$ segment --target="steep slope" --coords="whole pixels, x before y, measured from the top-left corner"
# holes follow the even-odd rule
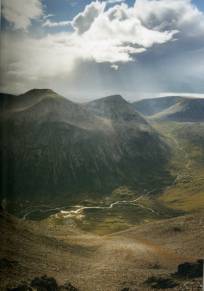
[[[86,105],[89,110],[94,113],[98,116],[100,116],[108,118],[112,120],[123,121],[133,121],[137,122],[141,124],[146,124],[146,120],[140,116],[137,112],[135,112],[132,106],[125,100],[119,95],[113,95],[111,96],[110,96],[95,100],[90,102]]]
[[[78,201],[83,197],[99,194],[108,194],[118,186],[125,185],[140,190],[155,188],[159,190],[172,179],[166,169],[169,156],[169,150],[159,136],[139,114],[135,113],[129,104],[121,98],[108,97],[105,102],[107,111],[102,114],[97,114],[84,106],[72,102],[49,90],[40,90],[34,89],[25,94],[11,98],[6,97],[7,104],[1,114],[1,155],[3,163],[1,168],[2,190],[2,196],[10,199],[27,200],[40,202],[49,201],[64,203],[68,201]],[[100,108],[100,104],[96,105]]]
[[[25,93],[20,95],[15,95],[0,93],[0,99],[1,109],[6,112],[11,111],[22,111],[26,109],[31,106],[32,106],[41,101],[48,98],[56,98],[60,96],[55,93],[55,92],[49,89],[32,89]]]
[[[172,169],[177,176],[174,183],[164,191],[161,200],[166,203],[168,207],[182,210],[190,212],[199,211],[203,211],[204,207],[204,135],[204,122],[187,122],[158,121],[153,123],[156,127],[168,140],[173,150],[172,155]]]
[[[195,122],[204,121],[204,99],[202,98],[187,98],[176,104],[164,111],[158,114],[154,115],[154,118],[159,119],[165,120],[169,120],[181,122]]]
[[[159,179],[163,177],[164,184],[168,181],[168,173],[166,170],[166,165],[164,168],[161,162],[163,159],[165,166],[170,157],[170,153],[169,149],[159,135],[144,118],[139,113],[135,111],[131,104],[126,101],[119,95],[114,95],[92,101],[86,104],[86,108],[91,112],[100,117],[108,118],[111,122],[113,128],[118,138],[116,139],[118,144],[121,144],[126,156],[127,160],[124,161],[122,167],[130,169],[129,174],[127,174],[131,179],[136,181],[137,185],[141,185],[143,189],[151,187],[151,191],[156,192],[160,184]],[[155,181],[155,176],[151,170],[155,168],[155,173],[158,178]],[[129,165],[132,164],[131,169],[126,165],[127,161]],[[157,171],[153,164],[154,162],[157,167]],[[160,171],[161,177],[157,176]],[[158,150],[162,150],[159,154]],[[144,177],[148,176],[148,180]],[[135,177],[141,177],[138,179]]]
[[[3,109],[2,114],[4,117],[4,119],[12,120],[15,122],[22,122],[26,123],[31,122],[40,123],[49,121],[52,122],[62,122],[80,126],[84,128],[88,127],[92,127],[96,124],[99,125],[98,118],[96,118],[78,105],[59,95],[53,91],[48,89],[34,89],[29,91],[24,94],[17,96],[12,96],[12,99],[10,96],[2,98],[2,107]]]
[[[160,112],[161,112],[183,100],[185,99],[183,97],[175,96],[169,96],[167,97],[163,97],[147,99],[143,99],[132,103],[132,104],[136,110],[145,116],[151,116]]]

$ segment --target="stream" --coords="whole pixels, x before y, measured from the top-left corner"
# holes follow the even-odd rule
[[[153,209],[149,207],[147,207],[139,203],[139,200],[143,198],[142,194],[141,196],[140,196],[136,199],[130,201],[126,200],[121,200],[113,202],[110,205],[106,206],[86,206],[78,205],[70,207],[73,209],[69,210],[65,210],[68,208],[66,207],[62,207],[50,208],[46,209],[38,208],[32,209],[25,213],[22,218],[24,220],[28,219],[32,219],[33,215],[38,213],[42,215],[38,215],[40,216],[47,216],[46,214],[50,213],[50,215],[59,213],[65,218],[71,217],[83,214],[84,210],[91,209],[99,209],[97,210],[111,209],[118,206],[119,205],[133,205],[149,211],[157,215],[159,215],[160,214]],[[73,208],[77,208],[74,211]]]

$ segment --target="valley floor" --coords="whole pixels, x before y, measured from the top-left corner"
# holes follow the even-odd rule
[[[119,232],[112,234],[101,236],[77,230],[65,225],[58,226],[41,221],[39,222],[23,221],[1,212],[0,219],[2,234],[0,253],[0,268],[1,290],[5,290],[9,287],[14,287],[24,280],[28,282],[37,276],[47,275],[55,278],[59,284],[63,284],[67,280],[82,291],[119,291],[125,288],[131,288],[128,290],[153,290],[150,285],[144,283],[150,276],[163,277],[171,277],[171,274],[176,272],[178,264],[185,262],[193,262],[203,257],[204,251],[204,214],[200,213],[147,223]],[[175,279],[178,285],[176,288],[162,290],[200,290],[201,280],[187,280]]]

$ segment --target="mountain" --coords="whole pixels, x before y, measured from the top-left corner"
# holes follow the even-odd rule
[[[200,98],[181,97],[177,96],[172,96],[168,97],[147,99],[137,101],[132,104],[138,113],[139,112],[145,116],[150,117],[153,119],[166,120],[176,121],[181,122],[197,122],[204,121],[204,99]]]
[[[74,125],[81,126],[82,128],[93,127],[97,121],[95,117],[90,114],[85,110],[78,105],[59,95],[51,90],[47,89],[33,89],[21,95],[11,97],[6,95],[6,97],[2,99],[2,106],[3,110],[2,114],[4,117],[4,119],[22,122],[23,121],[27,123],[30,122],[40,123],[49,121],[52,122],[57,122],[68,123]]]
[[[132,104],[136,110],[145,116],[151,116],[169,108],[170,107],[185,99],[183,97],[175,96],[169,96],[167,97],[161,97],[157,98],[145,99],[133,102]]]
[[[32,89],[24,94],[18,95],[19,96],[8,94],[0,93],[0,106],[1,110],[6,111],[22,111],[26,109],[31,106],[32,106],[41,101],[48,98],[56,98],[57,94],[51,90],[49,89]]]
[[[141,115],[137,113],[129,103],[119,95],[113,95],[111,96],[110,96],[99,99],[89,102],[86,106],[90,112],[92,112],[98,116],[101,116],[116,121],[132,121],[137,122],[141,124],[147,124],[146,120],[145,119],[141,117]]]
[[[161,112],[161,113],[154,115],[154,118],[162,120],[169,120],[181,122],[199,122],[204,121],[204,99],[202,98],[185,98],[185,99],[168,108],[167,110]]]
[[[2,160],[1,174],[2,186],[2,196],[12,200],[25,200],[41,202],[46,201],[60,202],[71,201],[78,201],[83,197],[101,195],[108,195],[114,189],[122,185],[126,185],[140,191],[146,191],[153,188],[160,189],[172,179],[167,169],[170,152],[168,147],[158,134],[122,97],[112,96],[92,102],[86,106],[74,103],[48,89],[34,89],[22,95],[14,96],[3,95],[1,102],[1,112],[0,116],[1,126],[1,142],[0,149]]]

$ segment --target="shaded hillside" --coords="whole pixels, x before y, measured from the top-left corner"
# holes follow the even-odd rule
[[[132,104],[136,110],[145,116],[151,116],[158,113],[163,111],[172,106],[180,102],[184,99],[183,97],[175,96],[169,96],[167,97],[161,97],[157,98],[145,99],[140,100],[133,103]]]
[[[110,96],[99,99],[90,102],[85,106],[89,109],[88,110],[94,113],[98,116],[100,116],[108,118],[115,121],[132,121],[137,122],[140,124],[146,124],[146,120],[140,116],[137,112],[135,112],[131,104],[130,104],[124,99],[119,95],[113,95],[111,96]]]
[[[155,115],[154,118],[159,119],[165,120],[169,120],[181,122],[195,122],[204,121],[204,99],[202,98],[187,98],[176,104],[164,111],[160,113]]]
[[[24,94],[17,96],[13,96],[7,95],[2,97],[1,106],[3,109],[1,114],[4,120],[12,121],[16,124],[17,123],[36,123],[40,124],[44,122],[60,122],[78,126],[78,127],[87,128],[91,127],[92,128],[99,123],[97,118],[90,114],[85,110],[77,104],[68,100],[51,90],[47,89],[33,89]]]
[[[170,154],[168,148],[158,134],[139,114],[135,113],[129,104],[121,97],[106,97],[103,114],[97,114],[88,108],[70,101],[50,90],[34,89],[20,96],[8,97],[4,98],[1,115],[1,155],[3,163],[1,168],[2,196],[11,199],[22,199],[33,200],[42,202],[50,198],[54,201],[62,202],[69,200],[78,201],[83,193],[87,195],[102,193],[108,194],[115,188],[121,185],[127,185],[141,191],[155,188],[159,190],[172,180],[166,168]],[[101,113],[101,101],[97,101],[98,109]]]

